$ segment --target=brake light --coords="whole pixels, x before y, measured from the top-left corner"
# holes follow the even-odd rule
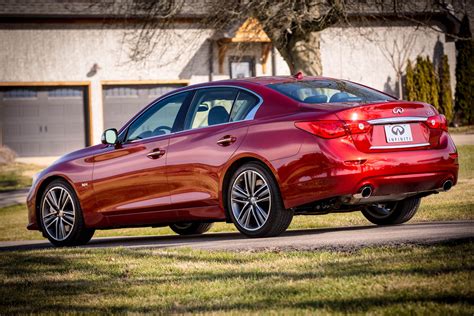
[[[365,133],[369,131],[371,127],[372,126],[368,123],[364,121],[349,121],[351,122],[346,122],[346,126],[350,132],[352,134],[356,134]]]
[[[433,116],[432,116],[428,118],[426,122],[429,127],[433,129],[440,129],[446,131],[448,131],[448,126],[447,121],[445,116],[441,114]]]
[[[346,135],[346,130],[344,124],[344,122],[336,120],[327,120],[325,121],[301,122],[296,122],[295,125],[298,128],[320,137],[329,139],[332,138],[342,137],[342,136]]]
[[[296,127],[311,133],[317,136],[330,139],[332,138],[336,138],[351,134],[356,134],[365,133],[369,131],[371,127],[369,123],[362,121],[354,121],[346,122],[338,120],[326,120],[322,121],[302,122],[296,122],[295,125]]]

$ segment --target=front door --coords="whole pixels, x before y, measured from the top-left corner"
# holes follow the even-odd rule
[[[166,98],[156,103],[136,118],[120,136],[121,144],[117,146],[106,146],[101,154],[95,156],[93,183],[96,199],[97,210],[105,215],[112,216],[109,221],[118,225],[123,220],[128,222],[123,224],[165,220],[173,215],[168,213],[156,214],[167,209],[170,203],[169,190],[166,173],[166,166],[169,138],[179,120],[178,118],[189,97],[190,93],[185,92]],[[123,215],[141,213],[141,216],[123,217]]]

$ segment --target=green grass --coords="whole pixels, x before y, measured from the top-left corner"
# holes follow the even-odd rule
[[[32,181],[32,176],[43,168],[36,165],[31,164],[15,163],[11,163],[13,164],[0,165],[0,192],[5,192],[13,190],[25,188],[30,186]]]
[[[452,134],[463,134],[470,133],[468,134],[474,133],[474,125],[466,125],[468,126],[454,127],[449,127],[449,132]]]
[[[430,196],[422,200],[422,206],[411,222],[417,222],[443,220],[474,220],[474,146],[459,146],[460,171],[458,185],[448,192]],[[0,209],[0,241],[13,240],[23,240],[42,239],[41,234],[35,231],[29,231],[25,229],[27,222],[27,213],[24,204]],[[364,218],[360,212],[351,213],[331,214],[316,216],[295,216],[289,229],[304,229],[328,227],[336,227],[356,225],[367,225],[368,221]],[[156,228],[147,227],[143,228],[132,228],[96,231],[95,237],[153,235],[175,234],[168,228]],[[237,231],[232,224],[216,223],[210,232]]]
[[[378,247],[347,251],[275,252],[212,252],[183,250],[91,249],[59,249],[3,253],[0,257],[0,310],[1,314],[18,313],[193,313],[270,314],[325,314],[334,313],[383,314],[396,315],[403,314],[448,315],[461,314],[472,315],[474,311],[474,264],[474,247],[472,241],[458,244],[429,246]]]

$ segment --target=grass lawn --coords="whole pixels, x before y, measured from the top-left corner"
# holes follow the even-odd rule
[[[466,133],[470,134],[474,133],[474,125],[466,125],[468,126],[454,127],[449,127],[449,133],[454,134],[466,134]]]
[[[454,187],[451,191],[431,196],[423,199],[421,208],[411,222],[420,221],[449,220],[474,219],[474,146],[459,146],[460,158],[460,171],[458,185]],[[24,204],[5,208],[0,208],[0,241],[30,239],[42,239],[41,233],[29,231],[25,229],[27,221],[27,213]],[[359,212],[352,213],[332,214],[317,216],[295,216],[289,229],[296,229],[326,227],[335,227],[355,225],[365,225],[369,223]],[[147,235],[152,235],[175,234],[168,228],[131,228],[125,229],[96,231],[95,237],[116,236]],[[236,231],[232,224],[218,223],[212,227],[211,232]]]
[[[5,253],[0,256],[0,313],[107,313],[116,312],[139,313],[179,313],[228,312],[233,314],[250,313],[256,314],[267,313],[290,314],[315,313],[404,314],[447,315],[460,314],[473,315],[474,311],[474,243],[466,242],[450,245],[389,247],[378,247],[347,251],[275,252],[210,252],[185,250],[89,249],[59,249]]]
[[[0,165],[0,192],[5,192],[18,189],[25,188],[31,185],[33,175],[41,170],[43,167],[32,164],[16,163],[12,163],[14,164]]]

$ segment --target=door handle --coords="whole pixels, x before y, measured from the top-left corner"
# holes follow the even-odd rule
[[[161,149],[154,149],[154,150],[147,154],[147,157],[151,159],[157,159],[164,155],[166,151]]]
[[[228,146],[236,141],[238,139],[235,137],[230,135],[226,135],[217,141],[217,144],[221,146]]]

